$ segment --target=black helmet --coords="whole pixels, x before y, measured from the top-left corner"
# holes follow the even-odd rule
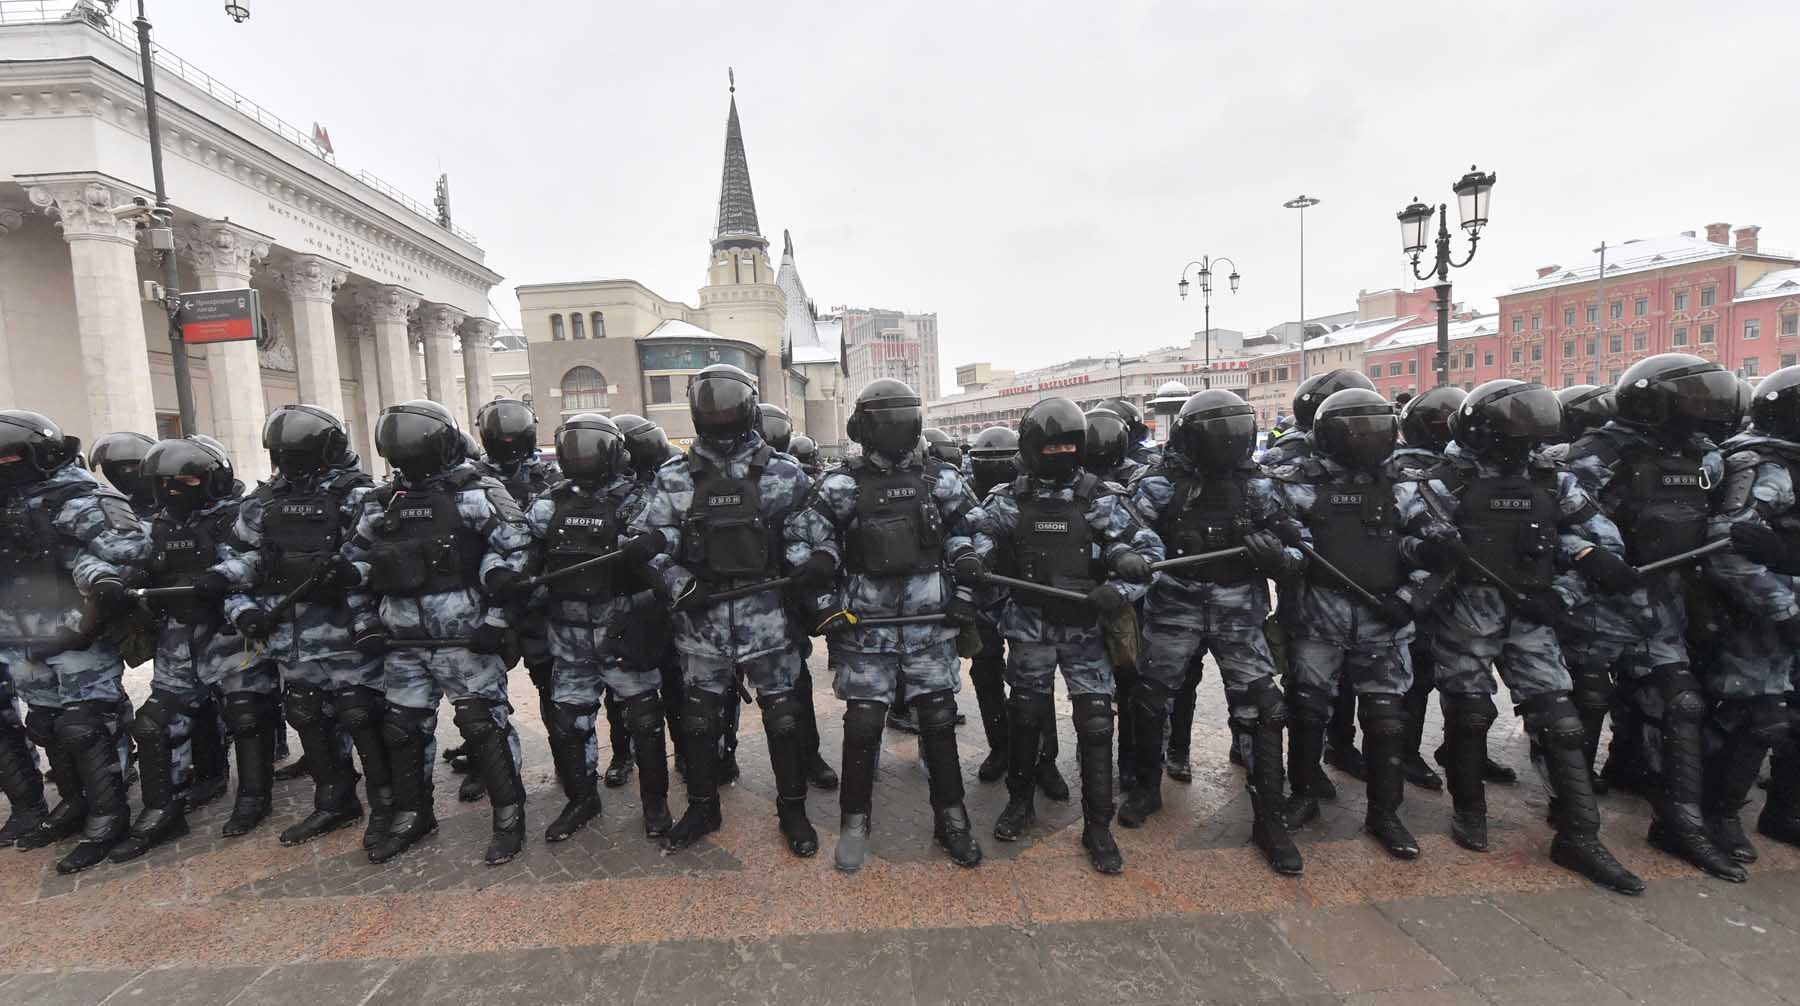
[[[237,486],[230,459],[217,441],[201,436],[190,436],[182,439],[165,439],[154,444],[144,455],[141,471],[150,483],[156,504],[160,507],[179,512],[191,511],[208,502],[230,497]]]
[[[1022,469],[1033,476],[1052,481],[1066,480],[1086,464],[1087,438],[1087,420],[1079,406],[1068,398],[1050,397],[1039,401],[1026,410],[1019,424],[1019,463]]]
[[[1800,440],[1800,366],[1788,366],[1777,370],[1762,379],[1755,389],[1755,395],[1750,411],[1754,429],[1763,434],[1789,440]]]
[[[1615,397],[1618,419],[1675,438],[1727,428],[1735,428],[1738,399],[1738,379],[1719,365],[1690,354],[1670,353],[1649,357],[1629,367],[1616,385]]]
[[[760,431],[764,440],[777,451],[788,453],[793,437],[794,425],[788,412],[782,407],[768,403],[759,403],[758,408],[760,416]]]
[[[632,468],[641,476],[648,476],[677,453],[662,427],[653,422],[635,414],[618,414],[611,418],[624,437]]]
[[[516,399],[497,399],[482,406],[477,414],[475,422],[485,454],[490,461],[497,464],[515,464],[529,458],[537,449],[538,419],[531,407]]]
[[[983,498],[995,486],[1013,481],[1021,471],[1018,461],[1019,436],[1008,427],[995,426],[984,429],[976,436],[969,451],[976,494]]]
[[[688,398],[692,420],[697,434],[703,438],[721,443],[733,442],[749,434],[758,424],[758,397],[754,379],[747,372],[728,364],[712,364],[692,377],[688,386]]]
[[[789,453],[804,465],[812,466],[818,464],[819,452],[817,444],[812,438],[801,435],[793,438],[789,446]]]
[[[276,407],[266,420],[261,443],[268,452],[271,463],[281,474],[291,478],[317,474],[342,461],[348,446],[347,432],[338,417],[323,409],[308,405],[295,404]]]
[[[932,457],[954,467],[960,467],[962,460],[962,450],[945,430],[935,427],[922,430],[922,436],[926,443],[927,453]]]
[[[1095,409],[1102,409],[1121,417],[1126,423],[1131,444],[1135,445],[1145,440],[1150,433],[1143,419],[1143,412],[1135,403],[1123,398],[1105,399],[1097,405]]]
[[[1171,424],[1169,447],[1198,470],[1220,472],[1229,470],[1249,458],[1255,445],[1257,427],[1254,407],[1236,394],[1226,389],[1209,389],[1192,394],[1183,404]]]
[[[117,432],[105,435],[98,440],[90,453],[88,464],[91,469],[101,472],[114,487],[132,499],[135,505],[149,504],[153,499],[152,489],[140,470],[144,456],[155,441],[147,435],[134,432]]]
[[[559,467],[571,480],[584,485],[598,485],[614,477],[624,469],[626,461],[626,438],[612,419],[593,413],[581,413],[567,419],[555,432],[554,439]]]
[[[870,382],[857,396],[847,427],[849,437],[869,451],[877,451],[890,458],[898,458],[915,449],[923,434],[923,416],[922,403],[916,392],[902,381],[884,378]]]
[[[1111,410],[1097,407],[1086,412],[1087,428],[1087,465],[1100,472],[1110,472],[1123,462],[1132,444],[1127,420]]]
[[[377,452],[410,479],[424,479],[453,467],[465,458],[468,446],[451,413],[440,403],[420,399],[388,407],[378,418],[375,431]]]
[[[65,435],[58,425],[44,415],[24,410],[0,410],[0,485],[23,485],[41,481],[79,457],[79,440]]]
[[[1738,413],[1737,420],[1729,430],[1717,435],[1717,439],[1722,440],[1734,434],[1748,429],[1751,423],[1751,408],[1756,396],[1756,386],[1742,376],[1738,378]]]
[[[1381,464],[1391,456],[1397,441],[1399,423],[1391,404],[1371,388],[1351,388],[1337,391],[1319,404],[1313,416],[1313,441],[1319,451],[1340,464],[1353,469],[1371,469]]]
[[[1359,370],[1338,369],[1310,377],[1299,384],[1292,402],[1292,409],[1296,425],[1303,431],[1311,430],[1315,421],[1316,413],[1323,401],[1340,390],[1352,389],[1375,390],[1371,380]]]
[[[1588,431],[1602,426],[1617,414],[1612,387],[1589,385],[1575,385],[1557,391],[1557,397],[1562,408],[1562,441],[1572,443]]]
[[[1482,384],[1469,393],[1450,421],[1451,432],[1458,445],[1485,461],[1510,465],[1523,464],[1538,445],[1556,440],[1562,432],[1561,406],[1557,394],[1540,384],[1512,379],[1497,379]]]
[[[1440,452],[1452,438],[1450,423],[1453,416],[1467,396],[1462,389],[1449,385],[1428,388],[1410,399],[1400,411],[1400,423],[1402,437],[1407,446]]]

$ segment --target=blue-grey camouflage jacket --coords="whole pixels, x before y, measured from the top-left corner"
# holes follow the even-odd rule
[[[1328,586],[1309,577],[1294,577],[1282,581],[1283,623],[1303,637],[1331,643],[1373,642],[1385,639],[1394,643],[1410,640],[1416,632],[1412,623],[1397,627],[1381,621],[1367,605],[1340,586]],[[1345,478],[1349,470],[1331,458],[1309,451],[1299,460],[1267,469],[1286,510],[1298,519],[1301,538],[1311,545],[1317,483]],[[1384,473],[1391,479],[1395,506],[1404,515],[1415,487],[1398,467],[1389,462]],[[1399,549],[1403,565],[1418,566],[1412,540],[1399,538]],[[1412,584],[1404,582],[1395,592],[1400,599],[1411,604]]]
[[[892,576],[875,576],[847,567],[847,535],[853,531],[859,488],[851,469],[841,466],[822,477],[813,489],[808,506],[790,516],[786,558],[790,566],[799,566],[815,551],[830,554],[838,564],[844,606],[860,618],[943,613],[955,590],[948,575],[941,571]],[[947,560],[973,546],[969,536],[955,533],[964,516],[977,506],[961,471],[937,460],[926,462],[914,451],[899,461],[898,469],[917,469],[923,463],[932,503],[940,515],[944,536],[940,556]],[[956,628],[945,623],[853,629],[833,639],[833,647],[851,652],[895,653],[914,651],[955,638]],[[897,467],[878,452],[864,454],[866,464],[883,471]]]
[[[1260,627],[1268,609],[1268,582],[1261,575],[1242,583],[1227,585],[1207,581],[1207,565],[1201,565],[1157,573],[1149,592],[1146,615],[1160,622],[1197,628],[1204,624],[1201,609],[1208,606],[1215,612],[1214,624],[1238,628]],[[1175,498],[1177,482],[1205,477],[1173,452],[1169,452],[1138,481],[1131,498],[1134,508],[1151,527],[1167,529],[1186,502]],[[1271,530],[1279,523],[1292,523],[1292,517],[1274,483],[1252,469],[1245,473],[1244,498],[1248,519],[1255,530]],[[1296,571],[1304,567],[1305,557],[1297,548],[1285,548],[1290,568]]]
[[[1754,433],[1735,435],[1720,446],[1726,469],[1708,531],[1710,541],[1729,537],[1732,524],[1755,523],[1789,533],[1800,520],[1792,469],[1784,456],[1800,466],[1800,445]],[[1748,557],[1726,549],[1707,558],[1708,575],[1737,611],[1755,621],[1782,621],[1800,615],[1800,598],[1796,595],[1795,577],[1773,572]]]
[[[254,662],[247,649],[246,640],[221,622],[192,624],[160,610],[156,601],[147,601],[154,615],[157,633],[155,665],[158,674],[192,675],[202,681],[217,682],[227,673]],[[239,543],[234,539],[242,496],[234,495],[230,498],[214,501],[182,518],[161,512],[148,518],[153,527],[158,515],[176,528],[191,527],[216,519],[227,532],[214,541],[214,556],[217,563],[228,560]]]
[[[622,629],[629,620],[639,617],[662,617],[651,609],[659,603],[647,586],[639,582],[636,574],[625,562],[614,560],[613,571],[624,590],[616,595],[587,599],[551,598],[548,585],[537,588],[527,604],[532,610],[542,610],[548,618],[550,649],[557,661],[579,664],[594,664],[619,655],[604,647],[607,631]],[[613,500],[621,529],[630,525],[642,512],[648,500],[649,484],[628,473],[616,476],[593,493]],[[530,502],[525,517],[533,540],[532,571],[542,569],[544,546],[548,539],[556,509],[553,486]]]
[[[508,465],[485,460],[476,463],[479,470],[498,479],[522,508],[542,493],[563,480],[562,472],[557,464],[534,451],[530,456],[516,463]]]
[[[1260,462],[1267,470],[1296,462],[1313,454],[1313,443],[1310,431],[1303,431],[1296,428],[1277,439],[1266,448]]]

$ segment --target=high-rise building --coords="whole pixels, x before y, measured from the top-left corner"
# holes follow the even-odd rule
[[[894,378],[904,381],[918,391],[926,402],[938,398],[940,390],[937,314],[911,314],[893,310],[840,307],[833,310],[841,317],[845,369],[848,375],[844,391],[851,398],[869,382],[879,378]]]

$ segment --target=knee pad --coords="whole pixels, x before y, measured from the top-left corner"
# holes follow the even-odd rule
[[[1103,695],[1079,695],[1072,699],[1074,726],[1078,736],[1086,738],[1111,735],[1114,724],[1114,712],[1111,698]]]
[[[1704,717],[1706,709],[1701,683],[1692,673],[1688,665],[1683,663],[1661,665],[1653,669],[1652,675],[1658,686],[1665,705],[1665,716],[1684,722],[1697,722]]]
[[[1751,707],[1748,727],[1750,735],[1757,743],[1773,747],[1787,740],[1789,736],[1788,712],[1780,697],[1767,696],[1755,700]]]
[[[624,702],[621,710],[626,729],[633,734],[647,734],[661,730],[665,712],[661,698],[655,690],[632,697]]]
[[[420,742],[430,734],[436,715],[436,708],[422,709],[388,703],[381,723],[383,738],[389,745],[398,747],[406,744]]]
[[[265,728],[268,718],[274,707],[274,696],[248,692],[235,692],[225,695],[224,714],[226,722],[234,733],[246,735],[255,733]]]
[[[65,708],[55,727],[57,740],[69,749],[77,749],[91,743],[102,742],[110,743],[116,711],[111,702],[85,701],[74,703]]]
[[[162,743],[169,734],[171,722],[178,716],[190,714],[190,708],[167,692],[153,691],[142,707],[137,710],[129,731],[140,746],[151,747]]]
[[[1538,695],[1516,705],[1517,711],[1525,719],[1525,726],[1528,732],[1553,732],[1566,728],[1568,724],[1573,723],[1578,733],[1585,736],[1580,725],[1578,709],[1567,692],[1550,692]]]
[[[547,709],[544,724],[547,733],[554,739],[570,739],[583,735],[592,729],[592,722],[585,730],[580,721],[584,718],[591,719],[597,715],[598,707],[563,703],[550,703]],[[462,727],[460,718],[457,726]]]
[[[27,735],[34,744],[47,749],[54,746],[56,742],[56,725],[61,716],[61,710],[51,707],[29,706],[24,722]]]
[[[1302,684],[1297,686],[1290,691],[1289,695],[1294,717],[1300,723],[1312,726],[1325,726],[1331,718],[1335,694]]]
[[[801,724],[801,698],[796,691],[784,691],[772,694],[759,696],[757,701],[763,712],[765,731],[772,737],[788,737],[798,732]]]
[[[1280,726],[1285,725],[1288,718],[1288,704],[1276,679],[1272,676],[1255,681],[1245,689],[1250,703],[1255,706],[1259,722]]]
[[[297,730],[302,731],[326,721],[325,705],[328,693],[323,689],[309,684],[291,683],[287,686],[284,701],[287,722]]]
[[[686,696],[681,713],[681,727],[684,735],[692,737],[706,736],[720,730],[721,696],[698,689],[690,689]]]
[[[1046,692],[1035,692],[1015,688],[1008,697],[1007,702],[1010,718],[1017,722],[1028,724],[1040,723],[1050,716],[1053,706],[1052,696]]]
[[[1614,685],[1606,667],[1579,667],[1572,671],[1572,698],[1578,709],[1584,712],[1606,712],[1613,702]]]
[[[948,691],[936,691],[913,698],[910,702],[915,711],[917,722],[921,733],[940,733],[953,731],[955,727],[956,707],[954,695]]]
[[[1484,734],[1498,718],[1498,709],[1490,696],[1484,694],[1440,693],[1440,706],[1447,726]]]
[[[1698,689],[1690,689],[1675,692],[1666,696],[1664,718],[1665,722],[1682,725],[1698,725],[1704,722],[1707,714],[1707,701]]]
[[[384,700],[379,691],[363,686],[351,686],[338,690],[335,694],[338,719],[350,733],[359,733],[379,726]]]
[[[1358,710],[1362,728],[1366,734],[1381,736],[1399,736],[1404,733],[1406,716],[1403,696],[1399,694],[1383,693],[1361,693],[1358,697]]]
[[[479,698],[467,698],[453,702],[453,721],[466,742],[477,745],[502,732],[502,705]]]
[[[843,718],[846,745],[859,742],[866,746],[878,745],[884,728],[888,706],[884,703],[864,700],[849,700]]]

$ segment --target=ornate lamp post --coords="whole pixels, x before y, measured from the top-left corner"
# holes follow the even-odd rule
[[[1215,260],[1207,255],[1200,260],[1191,262],[1186,266],[1178,283],[1178,293],[1184,301],[1189,290],[1188,272],[1196,266],[1200,267],[1198,277],[1203,297],[1205,325],[1203,386],[1210,389],[1210,302],[1213,274],[1212,265]],[[1238,290],[1240,278],[1235,262],[1225,257],[1220,257],[1217,261],[1230,265],[1231,271],[1227,277],[1230,290],[1234,295]]]
[[[1435,208],[1416,200],[1396,215],[1402,227],[1404,253],[1409,256],[1413,274],[1421,281],[1435,280],[1437,319],[1437,349],[1435,365],[1438,387],[1448,383],[1449,344],[1448,333],[1451,289],[1449,270],[1466,266],[1474,256],[1482,229],[1488,222],[1489,198],[1497,176],[1492,173],[1481,173],[1472,165],[1471,170],[1452,186],[1458,200],[1462,228],[1469,232],[1469,251],[1459,262],[1453,259],[1446,204]],[[1431,242],[1430,225],[1435,211],[1438,222],[1435,244],[1435,264],[1422,274],[1419,269],[1421,255]]]

